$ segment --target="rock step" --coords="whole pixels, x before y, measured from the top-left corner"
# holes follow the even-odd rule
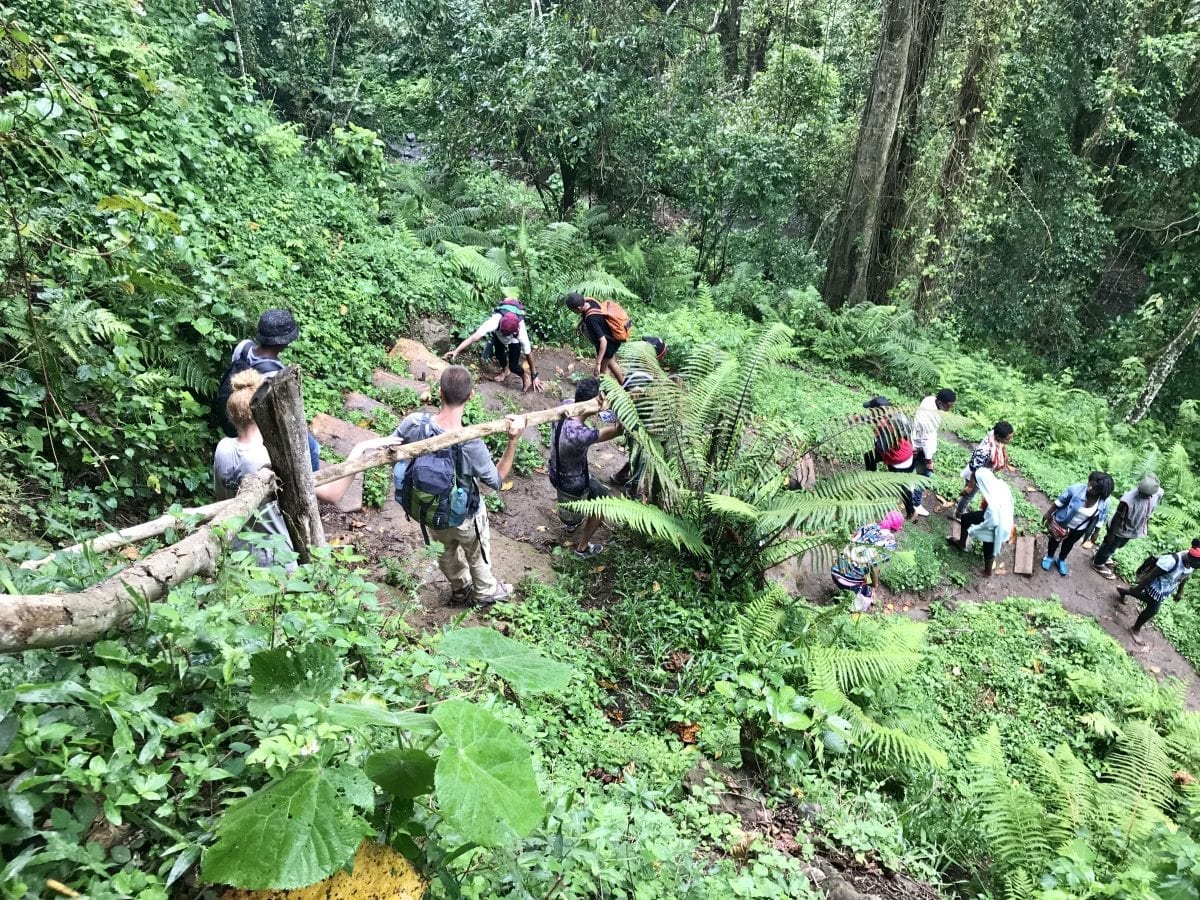
[[[1023,535],[1018,537],[1016,541],[1014,570],[1015,574],[1032,576],[1034,574],[1035,540],[1033,536]]]
[[[318,443],[331,448],[340,455],[347,456],[356,443],[379,436],[375,433],[323,413],[314,417],[311,427]],[[363,474],[355,475],[350,487],[342,499],[333,505],[338,511],[350,513],[361,511],[363,507]]]
[[[400,337],[389,352],[390,357],[404,359],[413,378],[423,381],[432,381],[437,379],[450,364],[418,341],[408,338]]]
[[[376,388],[384,390],[402,388],[408,388],[417,394],[419,402],[426,403],[430,401],[431,395],[431,385],[426,382],[400,376],[383,369],[375,369],[372,374],[372,383]]]

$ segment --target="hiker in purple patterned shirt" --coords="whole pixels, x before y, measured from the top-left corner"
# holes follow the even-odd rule
[[[597,428],[589,426],[582,417],[569,417],[555,424],[552,433],[549,466],[549,480],[556,489],[559,504],[605,497],[609,495],[607,488],[590,474],[587,451],[595,444],[610,440],[623,433],[623,428],[619,423]],[[601,518],[594,516],[585,518],[580,514],[560,507],[558,516],[570,532],[578,530],[574,550],[577,556],[584,558],[596,555],[603,550],[603,546],[590,540],[601,523]],[[575,403],[591,400],[599,395],[599,379],[587,377],[577,384],[575,394]]]

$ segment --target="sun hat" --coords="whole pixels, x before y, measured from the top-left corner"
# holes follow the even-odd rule
[[[904,525],[904,517],[899,511],[893,510],[886,515],[879,523],[880,527],[888,531],[897,532],[901,531]]]
[[[268,347],[284,347],[296,340],[299,336],[299,328],[291,312],[286,309],[269,309],[261,315],[258,324],[256,342],[259,346]]]
[[[502,315],[499,324],[498,329],[500,333],[508,335],[514,335],[519,332],[520,324],[520,318],[514,313],[509,312]]]

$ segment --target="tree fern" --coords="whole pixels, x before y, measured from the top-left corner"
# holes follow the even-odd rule
[[[692,523],[672,515],[658,508],[621,497],[608,497],[598,499],[572,502],[563,504],[566,509],[587,516],[599,517],[610,523],[627,527],[646,536],[670,542],[676,549],[685,549],[698,557],[707,557],[712,553],[701,532]]]

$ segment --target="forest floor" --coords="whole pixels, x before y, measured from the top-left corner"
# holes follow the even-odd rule
[[[1078,546],[1069,558],[1070,576],[1042,571],[1039,564],[1045,545],[1045,536],[1038,536],[1033,577],[1013,574],[1013,545],[1006,546],[999,572],[983,579],[979,553],[968,554],[974,577],[961,587],[941,587],[923,593],[881,593],[874,608],[926,620],[934,604],[979,603],[1022,597],[1058,600],[1068,611],[1092,618],[1156,678],[1176,677],[1187,685],[1187,708],[1200,710],[1200,681],[1188,661],[1151,625],[1143,630],[1144,647],[1133,642],[1129,628],[1140,610],[1136,601],[1118,605],[1116,589],[1125,582],[1106,580],[1090,567],[1091,551]],[[326,531],[332,543],[352,545],[371,565],[394,605],[405,609],[406,621],[419,631],[437,629],[457,619],[469,624],[482,624],[478,610],[447,604],[448,588],[433,559],[425,552],[419,528],[407,518],[390,491],[382,508],[341,511],[323,506]],[[553,581],[552,555],[570,552],[570,540],[555,510],[555,495],[543,466],[524,476],[512,475],[489,512],[493,569],[500,581],[517,585],[525,578]],[[565,348],[538,348],[535,354],[546,392],[522,394],[514,375],[503,384],[491,380],[496,370],[490,366],[476,367],[477,389],[485,410],[497,416],[550,408],[573,398],[573,377],[590,369],[590,361]],[[443,364],[438,353],[450,345],[444,327],[430,321],[419,331],[420,342],[403,342],[394,352],[404,356],[411,376],[398,380],[420,392],[435,382]],[[783,567],[774,577],[791,591],[815,602],[828,602],[834,592],[825,564],[814,562]],[[590,455],[593,476],[606,482],[625,462],[626,455],[620,441],[594,447]],[[953,500],[926,504],[933,514],[908,526],[946,535],[949,531]],[[1015,470],[1006,477],[1035,507],[1046,509],[1051,500]],[[347,423],[338,423],[343,453],[347,442],[374,435]],[[548,456],[538,430],[531,427],[523,437]],[[610,561],[607,554],[596,559],[595,571],[599,574]],[[606,541],[606,530],[603,526],[594,540]],[[320,428],[317,439],[327,442]]]

